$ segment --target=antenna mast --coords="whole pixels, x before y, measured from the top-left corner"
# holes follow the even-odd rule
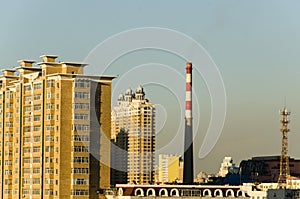
[[[289,122],[290,122],[288,118],[290,114],[289,110],[288,112],[285,105],[283,110],[280,110],[280,114],[282,115],[281,125],[281,129],[280,130],[282,133],[282,144],[281,148],[280,165],[280,172],[278,180],[278,188],[286,188],[287,184],[287,180],[290,175],[289,166],[288,146],[288,133],[290,130],[288,127]]]

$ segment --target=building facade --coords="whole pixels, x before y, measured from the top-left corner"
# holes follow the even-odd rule
[[[126,175],[127,183],[144,184],[154,183],[155,149],[155,106],[146,99],[143,87],[140,85],[134,94],[130,88],[126,90],[125,96],[121,94],[118,98],[117,104],[113,109],[111,118],[112,132],[111,132],[113,144],[119,152],[112,154],[112,167],[114,167],[114,161],[120,160],[120,155],[128,161],[121,161],[124,163],[119,163],[119,167],[122,171],[120,172],[127,172],[127,174],[123,176],[123,181]],[[127,139],[127,147],[119,147],[116,140],[123,140],[122,143]],[[126,139],[119,137],[123,135],[127,137]],[[118,179],[122,180],[122,176]],[[121,135],[120,132],[124,132]]]
[[[99,189],[110,187],[109,168],[110,132],[111,82],[114,77],[110,76],[88,76],[83,74],[84,63],[56,62],[57,56],[45,56],[40,57],[44,60],[33,67],[34,61],[23,60],[19,61],[20,65],[12,70],[3,70],[4,75],[0,77],[0,124],[1,164],[0,169],[1,199],[30,198],[34,199],[41,198],[99,198]]]
[[[271,182],[273,183],[278,182],[279,173],[280,169],[280,156],[264,156],[260,157],[253,157],[252,159],[246,160],[241,161],[240,165],[240,169],[243,176],[246,178],[260,182]],[[289,157],[289,165],[291,178],[293,177],[300,178],[300,160]]]
[[[171,183],[175,182],[182,183],[183,177],[183,160],[181,156],[180,155],[160,154],[158,158],[159,158],[158,163],[158,183]]]

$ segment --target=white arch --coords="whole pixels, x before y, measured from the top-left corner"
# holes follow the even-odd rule
[[[207,196],[211,197],[212,195],[211,190],[209,189],[205,189],[203,192],[203,196]]]
[[[155,191],[153,188],[149,188],[146,193],[147,196],[156,196]]]
[[[245,192],[241,190],[238,190],[237,193],[237,197],[241,196],[244,197],[245,197]]]
[[[216,189],[214,192],[214,197],[223,197],[223,194],[221,189]]]
[[[120,188],[118,190],[118,196],[123,196],[123,190],[124,189]]]
[[[234,197],[235,195],[234,196],[234,191],[232,189],[228,189],[225,194],[226,197],[230,196]]]
[[[135,191],[135,196],[144,196],[144,190],[141,188],[137,188]],[[140,194],[138,194],[138,191],[140,191]]]
[[[163,188],[159,190],[159,196],[168,196],[168,192],[166,188]]]
[[[173,188],[172,190],[171,188],[170,195],[170,196],[174,196],[179,197],[179,190],[175,188]],[[175,195],[174,193],[175,190]]]

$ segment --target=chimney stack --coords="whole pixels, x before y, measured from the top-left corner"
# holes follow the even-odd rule
[[[184,160],[183,183],[186,184],[193,184],[194,177],[193,166],[193,135],[192,114],[192,63],[187,61],[186,66],[186,101],[185,120],[185,124],[184,145]]]

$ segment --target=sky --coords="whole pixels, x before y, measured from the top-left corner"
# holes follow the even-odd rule
[[[231,156],[236,163],[254,156],[271,155],[279,155],[281,148],[280,117],[278,110],[286,104],[291,113],[291,131],[289,135],[289,153],[292,157],[300,158],[299,142],[300,138],[300,92],[298,91],[300,83],[300,24],[299,1],[255,0],[250,1],[230,0],[225,1],[211,0],[178,1],[180,0],[148,1],[133,0],[129,1],[102,1],[98,0],[82,1],[78,0],[68,1],[45,1],[30,0],[26,1],[2,1],[0,8],[0,69],[18,67],[17,60],[26,59],[42,60],[38,56],[45,54],[59,55],[59,61],[73,61],[80,62],[89,61],[88,57],[96,51],[103,42],[127,31],[149,27],[155,27],[175,31],[190,38],[201,45],[207,60],[213,60],[219,72],[226,91],[226,115],[224,127],[212,150],[204,157],[199,158],[198,154],[212,118],[212,107],[219,107],[211,102],[210,87],[201,71],[206,65],[195,65],[193,80],[194,98],[194,155],[195,173],[202,171],[209,173],[216,173],[224,156]],[[147,98],[157,106],[157,150],[161,153],[175,153],[180,155],[183,151],[182,140],[178,139],[174,144],[172,139],[177,135],[183,139],[184,104],[185,70],[185,58],[171,52],[155,49],[138,49],[120,56],[106,66],[88,65],[85,71],[89,74],[102,74],[102,69],[106,68],[105,75],[120,75],[113,83],[113,104],[120,92],[124,92],[130,86],[135,90],[140,84],[144,86]],[[118,43],[107,47],[108,51],[117,52],[121,48]],[[181,44],[174,39],[174,47],[185,49],[189,47]],[[99,61],[107,57],[103,54],[95,54]],[[196,49],[187,49],[197,59]],[[123,43],[129,45],[137,41],[134,39]],[[148,39],[152,42],[151,34]]]

